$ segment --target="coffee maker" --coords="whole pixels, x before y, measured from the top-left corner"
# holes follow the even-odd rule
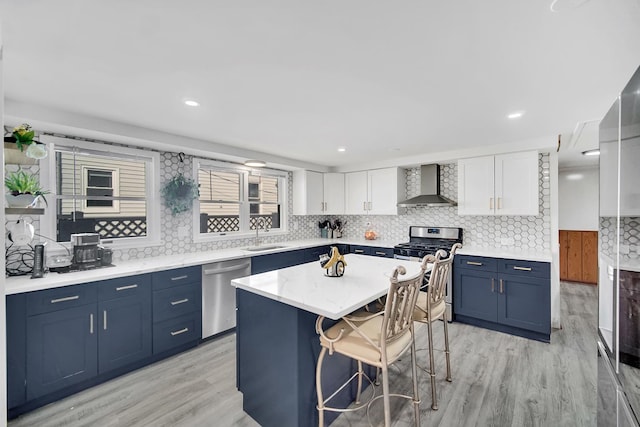
[[[79,233],[77,234],[71,234],[70,238],[73,249],[73,260],[72,264],[74,269],[84,270],[99,267],[101,263],[98,254],[98,250],[100,242],[100,235],[97,233]]]

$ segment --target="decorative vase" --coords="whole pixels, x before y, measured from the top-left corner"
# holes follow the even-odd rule
[[[26,208],[33,204],[37,196],[30,194],[20,194],[16,195],[6,194],[7,207]]]

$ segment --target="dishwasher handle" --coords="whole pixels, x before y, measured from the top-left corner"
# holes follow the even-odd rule
[[[230,272],[240,270],[247,268],[251,266],[250,262],[246,263],[221,268],[205,269],[203,271],[204,276],[205,275],[210,275]]]

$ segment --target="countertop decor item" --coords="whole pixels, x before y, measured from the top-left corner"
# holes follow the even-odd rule
[[[34,139],[35,137],[35,132],[30,125],[26,123],[14,128],[10,136],[5,137],[5,142],[14,142],[19,150],[25,153],[26,156],[33,159],[41,159],[46,158],[48,153],[45,145]]]
[[[198,186],[193,179],[185,177],[182,173],[178,173],[162,188],[161,193],[164,199],[166,206],[170,208],[173,215],[179,214],[183,212],[191,210],[193,202],[199,195]]]
[[[42,189],[40,185],[38,177],[34,174],[30,174],[22,170],[15,172],[9,173],[5,179],[5,187],[10,191],[6,196],[7,203],[9,207],[35,207],[40,198],[48,205],[46,198],[43,196],[49,192]]]
[[[339,249],[335,246],[332,245],[330,255],[326,254],[322,254],[320,257],[320,263],[322,268],[325,269],[325,275],[332,277],[342,277],[346,266],[346,262],[343,255],[339,253]]]

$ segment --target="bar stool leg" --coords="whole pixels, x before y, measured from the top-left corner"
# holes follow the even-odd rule
[[[443,319],[444,327],[445,352],[446,364],[447,374],[446,379],[448,382],[452,382],[451,368],[450,361],[450,350],[449,346],[448,327],[448,323],[446,319]]]
[[[420,426],[420,418],[419,407],[420,401],[419,396],[417,374],[417,361],[415,343],[415,339],[412,340],[411,357],[412,369],[413,391],[413,402],[414,406],[415,426],[418,427]],[[411,334],[413,335],[414,330]]]
[[[389,390],[389,384],[388,367],[386,363],[383,363],[381,368],[382,372],[382,377],[383,397],[384,407],[385,427],[390,427],[391,425],[390,409]]]
[[[436,389],[435,366],[434,359],[433,338],[432,321],[427,322],[428,327],[429,343],[429,347],[430,375],[432,394],[432,404],[431,406],[434,411],[438,409]]]
[[[362,361],[358,360],[358,378],[357,387],[358,387],[356,396],[356,400],[355,401],[357,405],[358,403],[359,405],[360,401],[362,386],[363,370],[363,366]]]
[[[317,405],[319,420],[319,427],[324,427],[324,401],[322,389],[321,378],[322,363],[326,353],[327,349],[324,347],[322,347],[318,360],[317,364],[316,375],[316,387],[318,404]]]

